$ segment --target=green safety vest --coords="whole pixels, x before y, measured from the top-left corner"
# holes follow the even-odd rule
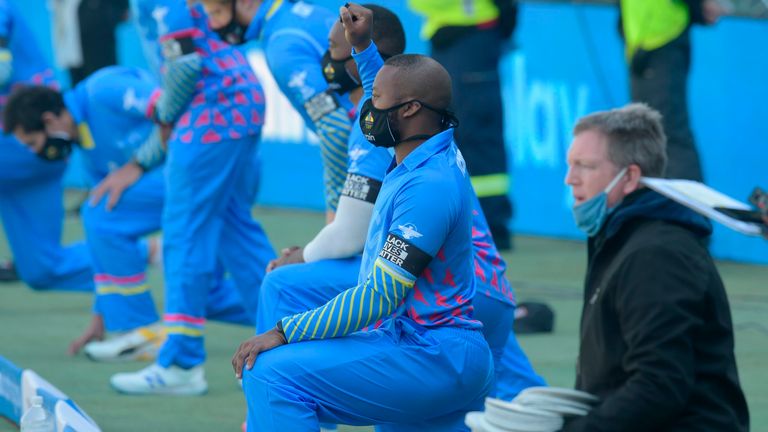
[[[662,47],[682,34],[688,27],[690,20],[688,5],[683,0],[621,0],[622,22],[626,45],[626,56],[630,60],[638,48],[649,51]]]
[[[493,0],[409,0],[410,7],[427,18],[422,30],[421,34],[424,39],[431,39],[437,30],[446,26],[472,26],[498,19],[499,12]]]

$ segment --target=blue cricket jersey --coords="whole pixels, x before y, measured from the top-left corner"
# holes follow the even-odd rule
[[[449,129],[434,136],[419,146],[399,164],[392,166],[385,176],[381,191],[376,201],[359,275],[361,284],[372,273],[374,262],[380,257],[389,263],[389,270],[406,279],[416,279],[413,289],[409,291],[399,311],[421,325],[428,327],[446,325],[468,328],[480,328],[481,324],[472,318],[471,300],[475,292],[475,279],[471,263],[473,254],[471,234],[472,213],[471,202],[472,191],[464,160],[453,141],[453,130]],[[429,263],[420,274],[414,274],[412,268],[419,268],[409,261],[425,258]]]
[[[472,191],[464,160],[453,141],[453,130],[449,129],[434,136],[413,150],[400,164],[394,165],[388,170],[375,204],[360,268],[357,286],[341,293],[324,305],[312,310],[285,317],[280,321],[287,343],[344,336],[389,318],[404,316],[426,328],[449,326],[477,330],[483,325],[472,318],[472,299],[475,293],[475,279],[472,268],[471,201]]]
[[[286,0],[265,0],[261,4],[244,35],[246,40],[260,40],[268,66],[280,89],[300,114],[308,127],[317,133],[320,143],[326,205],[329,210],[335,211],[346,177],[348,151],[347,146],[349,131],[351,126],[348,111],[352,107],[347,96],[339,96],[330,91],[321,68],[321,60],[328,47],[328,34],[336,18],[329,10],[300,1]]]
[[[170,7],[162,1],[154,0],[131,0],[131,11],[140,36],[145,57],[150,68],[158,77],[162,61],[162,52],[159,40],[160,35],[168,32],[165,21]]]
[[[476,194],[472,190],[472,225],[473,265],[477,283],[476,290],[481,294],[509,304],[515,305],[515,298],[509,282],[504,276],[506,269],[506,264],[496,247],[486,220]],[[350,166],[348,172],[367,177],[376,181],[381,181],[392,159],[389,150],[377,147],[373,145],[365,139],[359,126],[359,114],[350,133],[349,152]],[[352,53],[359,66],[360,77],[365,91],[358,108],[371,96],[373,82],[378,71],[383,65],[383,61],[378,53],[376,45],[372,42],[368,48],[360,53]]]
[[[141,69],[118,66],[111,66],[98,71],[81,82],[73,89],[64,94],[65,105],[77,123],[85,168],[94,181],[99,180],[131,160],[135,151],[146,141],[155,126],[148,115],[150,98],[158,86],[153,75]]]
[[[328,48],[328,34],[337,17],[330,11],[324,8],[299,1],[281,0],[264,0],[244,35],[246,40],[261,40],[262,46],[268,66],[280,89],[288,98],[294,107],[303,117],[308,127],[315,129],[315,125],[304,106],[311,97],[328,89],[328,85],[323,77],[320,65],[322,57]],[[342,102],[347,98],[341,98]]]
[[[235,48],[221,41],[218,36],[209,27],[207,17],[200,5],[187,9],[185,0],[158,0],[158,4],[168,5],[168,11],[159,30],[168,29],[160,38],[161,44],[172,39],[192,42],[194,51],[200,56],[202,63],[200,78],[196,83],[195,90],[185,112],[181,114],[176,123],[174,132],[182,143],[199,142],[206,144],[227,140],[233,140],[259,134],[264,120],[264,102],[263,91],[260,84],[243,55]]]

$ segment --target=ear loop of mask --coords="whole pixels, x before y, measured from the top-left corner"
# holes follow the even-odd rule
[[[624,167],[608,185],[605,190],[604,190],[606,194],[609,194],[618,183],[624,176],[626,173],[628,169],[628,167]]]
[[[441,115],[441,124],[442,132],[450,128],[454,128],[458,127],[459,123],[458,119],[449,111],[435,108],[419,100],[414,99],[398,106],[398,108],[408,103],[417,102],[423,107],[429,110],[437,113]],[[426,140],[431,138],[435,135],[423,134],[419,134],[404,139],[399,142],[403,142],[421,140]]]

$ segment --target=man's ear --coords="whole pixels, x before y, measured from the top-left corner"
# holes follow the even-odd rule
[[[642,171],[640,167],[636,164],[632,164],[627,167],[627,171],[625,175],[627,179],[623,187],[623,192],[625,196],[641,188],[640,180],[642,176]]]
[[[405,117],[410,117],[414,115],[421,109],[423,109],[423,107],[421,103],[417,101],[414,101],[410,103],[403,107],[404,108],[402,112],[404,118]]]

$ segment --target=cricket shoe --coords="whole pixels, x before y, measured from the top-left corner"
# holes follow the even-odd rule
[[[136,395],[165,395],[188,396],[201,395],[207,393],[207,385],[202,364],[189,369],[184,369],[173,365],[165,368],[155,363],[137,372],[131,373],[119,373],[112,376],[110,380],[111,386],[120,393]]]
[[[165,337],[164,331],[162,325],[156,323],[155,325],[143,327],[118,335],[109,338],[103,341],[94,341],[90,342],[84,346],[84,352],[89,359],[100,362],[119,362],[139,360],[142,361],[150,361],[155,359],[160,347],[164,341]]]

